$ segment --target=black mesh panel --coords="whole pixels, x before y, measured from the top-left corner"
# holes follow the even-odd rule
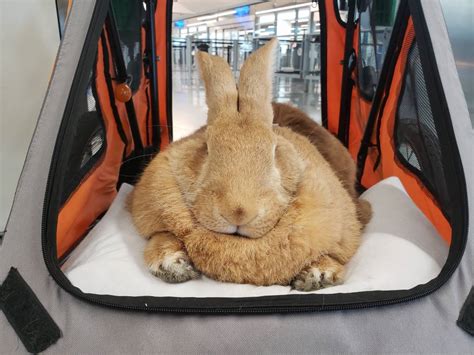
[[[112,3],[113,8],[120,40],[121,48],[127,71],[127,73],[130,77],[129,85],[134,93],[139,87],[143,60],[142,59],[141,36],[141,31],[145,13],[142,1],[118,0],[113,0]]]
[[[105,130],[98,103],[95,86],[95,64],[93,69],[89,74],[89,83],[85,91],[81,93],[78,99],[74,104],[71,114],[74,134],[70,144],[70,153],[67,162],[66,172],[64,176],[64,187],[62,199],[62,203],[64,203],[86,174],[91,170],[102,154],[105,147]]]
[[[410,50],[408,56],[403,88],[399,105],[395,131],[396,146],[398,157],[409,169],[419,177],[437,200],[447,216],[449,216],[449,199],[442,162],[439,138],[435,125],[420,58],[418,47],[415,41]]]

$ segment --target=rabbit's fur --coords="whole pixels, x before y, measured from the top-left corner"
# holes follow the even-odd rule
[[[329,163],[339,179],[354,200],[357,206],[359,220],[365,225],[369,222],[372,216],[371,206],[369,202],[358,198],[358,194],[355,187],[356,175],[356,166],[353,159],[347,150],[337,138],[322,127],[300,110],[287,104],[277,103],[273,102],[274,123],[284,127],[289,127],[295,132],[305,136],[318,150]]]
[[[273,117],[289,122],[291,107],[271,105],[273,62],[276,41],[272,40],[249,57],[242,67],[238,90],[229,66],[223,59],[200,52],[197,59],[205,85],[208,110],[208,124],[190,136],[173,143],[164,151],[157,155],[145,170],[131,197],[130,207],[134,223],[141,235],[149,239],[145,252],[145,260],[151,272],[169,282],[180,282],[199,276],[194,268],[217,280],[260,285],[291,284],[299,290],[311,290],[342,281],[344,266],[357,249],[364,224],[370,219],[370,204],[358,200],[354,189],[355,169],[353,161],[340,143],[321,127],[321,136],[328,151],[332,147],[340,152],[331,165],[307,138],[286,127],[273,127]],[[348,170],[340,165],[347,160]]]

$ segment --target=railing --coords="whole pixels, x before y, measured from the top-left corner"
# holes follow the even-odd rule
[[[173,63],[173,70],[177,71],[186,72],[191,76],[196,69],[194,57],[197,50],[202,50],[214,55],[220,56],[226,59],[234,72],[237,75],[245,59],[254,51],[266,43],[270,38],[259,38],[247,41],[241,40],[227,40],[199,39],[191,37],[185,38],[172,38],[173,53],[172,57]],[[320,47],[319,34],[313,34],[300,36],[301,39],[296,40],[283,37],[279,39],[279,50],[277,51],[276,70],[276,75],[281,76],[305,79],[315,79],[319,76],[320,68]]]

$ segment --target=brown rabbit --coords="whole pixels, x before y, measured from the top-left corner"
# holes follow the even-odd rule
[[[249,57],[242,67],[238,90],[228,64],[221,58],[198,52],[197,58],[206,89],[206,97],[208,108],[208,125],[189,136],[172,144],[152,161],[135,187],[130,206],[133,219],[140,234],[149,239],[145,252],[145,260],[151,272],[168,282],[182,282],[200,275],[194,268],[217,280],[260,285],[289,284],[300,290],[311,290],[341,282],[345,265],[357,249],[363,225],[358,217],[356,201],[326,160],[308,139],[284,127],[273,127],[273,109],[271,104],[273,63],[276,40],[272,41]]]

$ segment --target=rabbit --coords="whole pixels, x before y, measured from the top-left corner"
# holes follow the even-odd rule
[[[273,125],[272,88],[273,60],[277,43],[274,39],[248,57],[242,68],[238,88],[229,67],[224,59],[201,52],[197,52],[197,60],[205,86],[208,111],[208,124],[189,136],[173,143],[154,158],[144,172],[132,193],[129,206],[133,221],[139,233],[149,240],[144,252],[144,259],[151,273],[168,282],[181,282],[197,278],[202,273],[219,281],[265,285],[290,285],[297,290],[310,291],[343,282],[345,265],[358,248],[363,227],[370,214],[370,204],[359,204],[348,183],[344,183],[318,149],[305,137],[288,128]],[[361,205],[365,214],[362,219]]]

